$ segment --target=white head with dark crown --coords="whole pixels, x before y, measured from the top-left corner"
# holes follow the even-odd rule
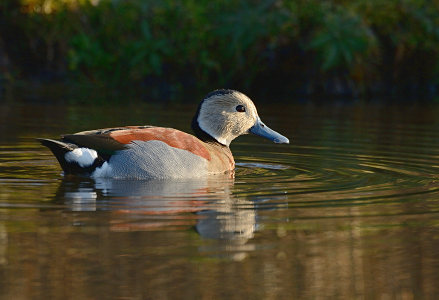
[[[217,90],[208,94],[200,104],[192,123],[192,126],[198,137],[205,139],[212,139],[223,145],[228,146],[237,137],[244,134],[252,133],[269,139],[276,143],[289,143],[289,140],[285,137],[267,127],[259,118],[256,107],[249,97],[235,90]]]

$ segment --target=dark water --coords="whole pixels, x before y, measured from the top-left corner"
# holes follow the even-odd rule
[[[196,105],[120,105],[116,106],[52,105],[17,101],[0,105],[0,299],[317,299],[321,298],[358,299],[434,299],[439,293],[439,118],[439,107],[356,105],[325,106],[272,104],[258,105],[263,122],[291,139],[291,145],[276,145],[256,137],[241,137],[231,145],[238,165],[235,179],[222,176],[195,180],[157,181],[90,180],[63,177],[55,160],[47,150],[34,141],[34,137],[56,137],[60,134],[110,126],[150,124],[174,127],[187,131]]]

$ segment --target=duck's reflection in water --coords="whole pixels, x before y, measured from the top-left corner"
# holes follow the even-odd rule
[[[254,209],[246,209],[234,207],[229,207],[225,205],[215,210],[211,210],[199,212],[204,218],[199,219],[196,225],[197,232],[203,237],[213,239],[217,241],[216,243],[204,245],[199,248],[200,252],[205,252],[218,257],[226,257],[235,260],[241,260],[247,257],[247,253],[255,249],[254,245],[248,244],[247,241],[253,237],[256,226],[256,213]]]
[[[246,257],[246,252],[253,250],[253,246],[247,244],[248,239],[253,238],[256,227],[256,212],[252,202],[244,199],[239,199],[233,196],[232,191],[234,180],[228,176],[216,176],[201,179],[187,180],[124,180],[102,179],[92,180],[64,179],[57,193],[58,200],[64,202],[71,211],[107,211],[110,218],[108,222],[109,228],[114,231],[165,230],[180,230],[194,227],[200,236],[213,242],[202,243],[198,250],[217,256],[227,255],[228,258],[239,259]]]

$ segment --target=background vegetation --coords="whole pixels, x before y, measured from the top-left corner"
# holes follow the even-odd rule
[[[2,0],[0,4],[0,75],[3,85],[23,80],[50,83],[58,82],[103,89],[147,93],[149,98],[179,97],[184,93],[195,94],[222,87],[231,87],[253,93],[269,93],[279,98],[335,97],[390,96],[396,99],[435,99],[438,94],[439,63],[439,1],[433,0],[276,0],[86,0]]]

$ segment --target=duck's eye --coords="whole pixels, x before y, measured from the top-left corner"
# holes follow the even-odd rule
[[[236,111],[241,112],[245,112],[245,107],[243,105],[239,105],[237,106],[236,107]]]

